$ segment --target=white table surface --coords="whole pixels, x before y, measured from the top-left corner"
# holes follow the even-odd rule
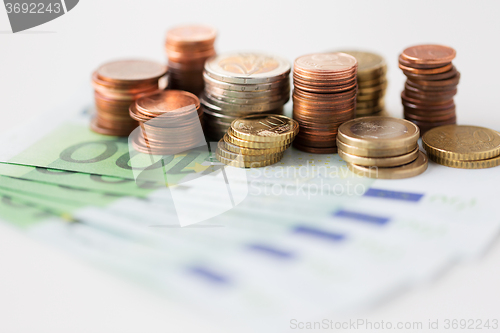
[[[216,45],[217,51],[258,50],[284,56],[291,61],[301,54],[345,48],[375,51],[384,56],[389,64],[389,85],[386,101],[389,113],[401,117],[402,111],[399,95],[403,87],[404,76],[397,66],[397,56],[406,46],[423,43],[438,43],[450,45],[457,50],[456,66],[462,75],[456,102],[459,123],[481,125],[500,130],[500,69],[498,65],[500,21],[500,3],[493,1],[472,2],[450,1],[236,1],[165,1],[83,0],[69,13],[51,22],[22,33],[11,34],[6,11],[0,8],[0,131],[7,130],[62,103],[86,82],[90,82],[90,74],[100,63],[114,58],[143,57],[164,61],[164,39],[167,28],[184,23],[208,23],[218,28],[219,36]],[[81,262],[62,252],[32,240],[8,225],[0,224],[0,332],[228,332],[215,321],[204,321],[154,293]],[[436,281],[396,295],[365,315],[376,320],[401,320],[488,319],[500,319],[500,242],[497,241],[483,257],[473,262],[459,264],[444,272]]]

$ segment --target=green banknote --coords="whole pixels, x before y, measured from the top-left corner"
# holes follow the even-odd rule
[[[124,195],[128,195],[140,197],[145,197],[155,189],[164,188],[165,184],[159,182],[149,181],[135,181],[131,179],[76,172],[74,171],[68,171],[21,165],[14,164],[0,163],[0,175],[24,179],[44,183],[54,184],[99,192],[103,192]]]
[[[40,197],[64,203],[75,203],[85,205],[90,205],[103,207],[124,196],[112,193],[98,192],[91,191],[75,188],[69,186],[55,185],[37,182],[29,180],[15,178],[4,176],[0,176],[0,189],[11,190],[22,194],[31,195],[36,197]]]
[[[171,184],[176,184],[185,178],[207,170],[210,166],[209,160],[210,155],[207,147],[167,156],[152,155],[139,153],[129,147],[128,138],[121,138],[101,135],[93,132],[89,129],[89,118],[85,116],[76,116],[69,119],[61,120],[57,126],[44,121],[29,123],[18,130],[2,137],[4,142],[10,143],[0,146],[0,162],[41,167],[60,170],[80,172],[90,174],[116,177],[124,179],[160,182]]]
[[[0,190],[0,219],[7,221],[12,225],[21,228],[28,228],[45,220],[48,218],[60,216],[64,216],[63,211],[36,204],[29,196],[23,197],[23,195],[18,193],[11,194],[9,191]]]

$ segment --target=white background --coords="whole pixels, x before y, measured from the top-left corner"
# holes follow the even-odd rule
[[[389,66],[389,85],[386,101],[389,113],[399,117],[403,114],[399,96],[405,79],[397,65],[398,54],[407,46],[423,43],[440,43],[454,47],[457,52],[455,64],[462,75],[456,102],[459,123],[480,125],[500,130],[500,71],[499,60],[500,7],[497,1],[272,1],[167,1],[83,0],[67,14],[51,22],[22,33],[11,34],[6,11],[0,7],[0,131],[5,131],[31,117],[41,115],[62,103],[77,90],[90,84],[90,73],[101,63],[115,58],[142,57],[165,61],[164,46],[165,31],[170,27],[186,23],[207,23],[219,29],[216,47],[219,52],[242,50],[259,50],[293,59],[306,53],[342,49],[372,50],[384,56]],[[204,322],[152,293],[78,261],[43,244],[39,244],[0,223],[0,332],[225,332],[214,322]],[[483,258],[471,263],[463,263],[446,272],[436,281],[392,298],[367,315],[379,320],[430,319],[500,319],[500,245],[498,241]]]

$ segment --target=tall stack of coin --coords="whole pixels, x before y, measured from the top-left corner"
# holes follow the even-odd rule
[[[303,151],[314,153],[337,153],[336,139],[339,125],[355,117],[357,85],[356,77],[357,71],[357,61],[353,56],[343,53],[321,53],[302,56],[295,60],[293,76],[294,80],[293,105],[293,117],[299,124],[301,129],[294,143],[294,147]]]
[[[455,57],[456,53],[454,49],[450,47],[439,45],[417,45],[405,49],[399,58],[399,66],[403,71],[407,78],[404,90],[401,95],[405,118],[418,125],[422,134],[434,127],[451,124],[456,124],[456,119],[455,104],[453,98],[457,91],[457,87],[460,78],[460,74],[451,62]]]
[[[225,164],[238,167],[261,167],[273,164],[281,160],[285,151],[291,144],[299,131],[299,124],[294,120],[282,115],[258,114],[237,119],[233,121],[224,138],[219,141],[216,152],[216,156],[219,161]]]
[[[422,140],[423,145],[428,154],[429,158],[437,163],[450,167],[468,169],[477,169],[494,167],[500,165],[500,133],[487,128],[472,126],[447,125],[434,128],[428,131],[423,135]]]
[[[205,91],[201,98],[204,114],[204,128],[207,138],[214,141],[221,139],[234,120],[240,117],[255,114],[282,114],[284,104],[289,100],[290,92],[290,84],[289,75],[291,67],[288,61],[279,57],[257,53],[235,53],[221,55],[211,58],[206,62],[204,75],[205,85]]]
[[[354,56],[358,62],[357,82],[358,86],[356,112],[356,117],[372,116],[373,115],[381,116],[386,115],[384,108],[384,98],[387,86],[386,74],[387,70],[387,65],[383,57],[375,53],[359,51],[341,51],[344,53]]]
[[[202,116],[199,100],[194,94],[188,92],[177,90],[167,90],[159,93],[145,96],[138,99],[135,103],[130,106],[130,117],[140,123],[141,131],[137,131],[132,134],[132,146],[141,153],[160,155],[180,153],[206,144],[203,133],[200,121]]]
[[[337,141],[339,156],[345,161],[352,172],[366,177],[384,179],[396,179],[412,177],[422,173],[427,169],[428,160],[425,154],[419,150],[417,142],[420,135],[418,127],[407,120],[388,117],[372,116],[354,119],[345,123],[340,126]]]
[[[142,95],[152,93],[159,90],[159,78],[165,75],[167,71],[166,66],[155,62],[143,60],[120,60],[107,63],[102,65],[92,74],[92,83],[95,90],[94,94],[95,100],[96,114],[91,123],[91,129],[96,132],[101,134],[117,136],[128,136],[139,124],[130,117],[128,112],[130,104]]]
[[[200,25],[188,25],[173,28],[167,32],[166,43],[166,52],[168,57],[169,73],[169,87],[172,89],[178,89],[188,91],[198,95],[203,91],[204,86],[203,75],[204,63],[210,57],[215,55],[214,43],[217,35],[216,30],[212,27]]]

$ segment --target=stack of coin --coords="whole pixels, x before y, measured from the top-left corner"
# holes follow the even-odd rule
[[[139,125],[136,121],[130,118],[128,111],[131,103],[141,96],[147,94],[152,93],[159,90],[159,79],[166,74],[167,70],[166,66],[155,62],[143,60],[122,60],[106,63],[99,67],[92,75],[92,82],[94,89],[96,114],[91,123],[91,129],[96,132],[101,134],[117,136],[127,136]]]
[[[172,29],[167,32],[166,43],[166,52],[168,57],[169,71],[169,88],[188,91],[198,95],[202,92],[204,87],[203,72],[205,61],[210,57],[215,55],[214,43],[216,38],[216,30],[212,27],[200,25],[189,25],[185,26],[180,26]]]
[[[337,153],[336,139],[338,128],[344,122],[354,118],[356,106],[357,83],[356,79],[357,69],[357,61],[353,56],[342,53],[321,53],[302,56],[295,60],[293,76],[294,80],[293,105],[293,117],[300,125],[300,132],[294,143],[294,147],[303,151],[314,153]]]
[[[438,45],[418,45],[405,49],[399,58],[399,66],[403,71],[407,78],[404,90],[401,95],[405,118],[418,125],[422,135],[429,129],[439,126],[451,124],[456,124],[455,104],[453,98],[457,91],[457,86],[461,75],[453,65],[452,61],[455,57],[456,53],[454,49],[446,46]]]
[[[434,128],[428,131],[423,135],[422,140],[423,145],[430,159],[440,164],[450,167],[468,169],[477,169],[494,167],[500,165],[500,133],[487,128],[471,126],[447,125]]]
[[[204,127],[206,136],[210,140],[219,141],[235,119],[248,115],[257,114],[282,114],[284,104],[289,100],[290,92],[290,84],[289,75],[291,67],[288,61],[279,57],[256,53],[236,53],[216,56],[206,61],[204,74],[205,86],[205,91],[201,98],[201,102],[204,110]]]
[[[270,115],[258,114],[237,119],[233,121],[228,131],[219,142],[216,152],[216,156],[219,161],[225,164],[238,167],[261,167],[273,164],[281,160],[285,151],[290,145],[299,131],[299,124],[294,120],[282,115]]]
[[[202,116],[199,100],[194,94],[188,92],[177,90],[167,90],[154,94],[145,96],[138,99],[135,103],[130,106],[130,117],[140,123],[141,131],[134,132],[131,136],[131,141],[134,148],[142,153],[158,155],[177,154],[202,145],[206,145],[200,121]]]
[[[373,116],[385,116],[386,114],[384,107],[384,98],[387,86],[386,74],[387,70],[387,64],[382,56],[370,52],[356,51],[341,51],[344,53],[354,56],[358,62],[357,82],[358,86],[356,112],[356,117]]]
[[[347,164],[349,169],[356,174],[372,178],[387,179],[396,179],[412,177],[422,173],[427,169],[427,156],[419,150],[417,142],[420,136],[418,127],[407,120],[388,117],[372,116],[354,119],[345,123],[340,126],[337,141],[339,155]]]

